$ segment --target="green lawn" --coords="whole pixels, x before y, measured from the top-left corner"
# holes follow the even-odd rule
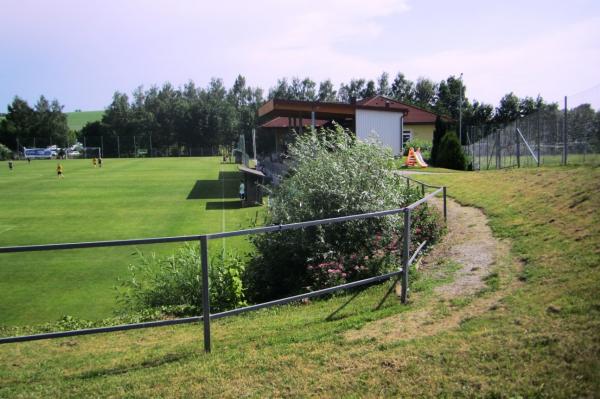
[[[411,304],[401,306],[393,294],[379,306],[390,284],[370,288],[349,302],[351,294],[309,304],[280,307],[213,322],[213,354],[202,353],[202,325],[179,326],[0,346],[0,397],[199,397],[490,397],[596,397],[600,391],[600,213],[600,168],[573,168],[551,168],[429,175],[419,177],[432,183],[448,185],[449,194],[461,202],[482,208],[489,218],[494,235],[511,241],[513,256],[496,266],[487,290],[472,300],[494,295],[503,299],[474,317],[463,318],[458,325],[434,335],[403,340],[384,343],[376,339],[348,340],[344,335],[380,318],[400,313],[408,316],[425,308],[435,309],[426,323],[437,323],[460,311],[463,301],[441,302],[430,287],[452,278],[452,264],[436,270],[422,270],[411,283]]]
[[[81,112],[72,112],[66,113],[67,117],[67,122],[70,129],[75,130],[79,130],[87,124],[85,123],[99,121],[102,117],[105,111],[83,111]]]
[[[240,208],[237,193],[239,174],[235,165],[220,165],[219,158],[105,159],[103,168],[93,168],[90,160],[63,160],[66,178],[59,180],[56,175],[56,161],[15,161],[15,169],[10,173],[4,161],[0,170],[0,191],[2,195],[2,206],[0,210],[0,246],[138,238],[206,233],[247,227],[261,207]],[[105,248],[31,253],[0,254],[0,325],[18,325],[54,321],[66,314],[88,319],[98,319],[111,316],[115,307],[115,287],[118,277],[126,275],[128,264],[137,259],[136,248],[132,247]],[[244,238],[227,239],[228,248],[237,247],[243,252],[250,247]],[[167,252],[173,250],[175,244],[137,247],[143,251]],[[211,250],[224,245],[224,241],[211,241]]]

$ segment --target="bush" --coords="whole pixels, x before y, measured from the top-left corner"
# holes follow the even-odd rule
[[[0,144],[0,160],[4,160],[11,159],[12,157],[12,151],[7,147],[1,143]]]
[[[432,143],[431,141],[413,138],[405,144],[404,149],[403,155],[407,157],[409,150],[411,147],[415,149],[420,148],[422,154],[424,159],[426,160],[430,159],[431,155]]]
[[[201,261],[198,247],[189,244],[180,248],[170,256],[159,257],[154,252],[149,256],[140,255],[139,263],[129,266],[130,277],[120,283],[118,296],[125,309],[136,312],[153,309],[160,309],[162,313],[174,313],[178,315],[200,314],[202,307],[202,286]],[[236,254],[228,254],[222,251],[210,259],[209,268],[211,311],[217,312],[245,305],[242,275],[244,268],[244,260]]]
[[[380,210],[400,208],[420,198],[420,191],[407,188],[403,179],[392,171],[393,160],[391,152],[374,141],[362,142],[338,126],[335,130],[327,129],[302,135],[289,147],[290,161],[290,173],[271,194],[266,224],[282,224],[371,212]],[[398,245],[402,238],[403,214],[378,218],[312,227],[305,229],[264,234],[252,238],[258,252],[246,269],[245,283],[252,300],[259,301],[272,299],[307,290],[314,290],[385,273],[398,268],[400,252]],[[432,212],[425,204],[422,212]]]
[[[438,155],[437,166],[451,169],[462,170],[466,170],[467,165],[467,161],[462,148],[455,133],[449,131],[442,139],[440,143],[440,147]]]

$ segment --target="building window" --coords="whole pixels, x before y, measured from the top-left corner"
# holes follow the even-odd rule
[[[404,130],[402,136],[402,143],[404,144],[412,139],[412,131],[408,130]]]

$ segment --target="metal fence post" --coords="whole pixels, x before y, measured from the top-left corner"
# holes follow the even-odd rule
[[[516,155],[517,167],[519,168],[521,167],[520,156],[520,139],[518,131],[518,120],[515,120],[515,128],[516,148]]]
[[[404,209],[404,234],[403,241],[402,264],[402,282],[401,301],[403,304],[407,304],[408,292],[409,265],[409,260],[410,256],[409,252],[410,238],[410,226],[411,220],[410,213],[410,209]]]
[[[567,125],[568,114],[567,103],[567,96],[565,96],[564,99],[564,111],[563,132],[563,164],[567,166],[568,147],[567,140],[568,136],[567,131],[568,126]]]
[[[203,235],[200,239],[201,249],[202,277],[202,302],[203,314],[204,336],[204,346],[205,352],[210,353],[211,351],[210,315],[210,302],[209,289],[208,266],[208,252],[207,237]]]
[[[443,186],[443,210],[444,220],[446,224],[447,222],[447,190],[446,186]]]

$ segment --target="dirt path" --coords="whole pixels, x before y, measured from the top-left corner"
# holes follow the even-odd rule
[[[500,299],[507,294],[506,290],[495,291],[485,295],[478,295],[486,286],[485,278],[500,265],[512,262],[510,257],[508,244],[493,237],[485,216],[482,211],[476,208],[462,206],[449,198],[448,203],[448,233],[419,264],[420,272],[444,275],[447,271],[441,265],[450,261],[459,265],[452,282],[434,288],[434,298],[422,307],[370,323],[359,330],[350,331],[344,336],[350,340],[364,338],[374,338],[383,342],[417,338],[436,334],[446,330],[458,327],[463,320],[475,317],[489,310],[497,307]],[[461,304],[453,307],[452,302]]]

